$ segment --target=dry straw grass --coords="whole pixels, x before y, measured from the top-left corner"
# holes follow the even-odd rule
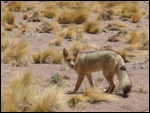
[[[58,6],[58,7],[72,9],[77,9],[82,7],[85,6],[84,2],[82,1],[58,1],[56,2]]]
[[[113,101],[118,99],[117,96],[110,94],[104,93],[103,91],[96,87],[92,87],[94,88],[90,88],[85,91],[84,91],[82,95],[74,95],[68,102],[69,106],[74,107],[75,107],[77,103],[82,102],[86,102],[93,103],[105,101]]]
[[[13,1],[9,4],[8,5],[9,11],[14,11],[18,12],[22,10],[23,4],[23,2],[21,1]]]
[[[140,13],[141,11],[141,9],[138,3],[128,2],[126,3],[124,3],[122,7],[122,17],[125,18],[131,18],[134,13]]]
[[[27,41],[24,39],[22,40],[21,40],[15,43],[5,50],[2,57],[2,62],[7,63],[11,63],[17,66],[24,65],[26,65],[28,61],[26,60],[28,60],[27,57],[28,56],[30,52],[30,48]]]
[[[64,98],[63,91],[60,87],[54,86],[43,88],[37,87],[34,85],[35,81],[35,79],[32,71],[30,70],[26,70],[24,71],[20,71],[14,74],[14,76],[6,89],[2,89],[2,97],[1,95],[2,101],[2,106],[1,104],[2,111],[6,112],[32,112],[40,112],[45,111],[50,112],[55,111],[64,111],[65,107],[66,107],[66,103]]]
[[[52,39],[49,43],[50,46],[56,45],[54,46],[60,46],[61,45],[63,41],[63,37],[59,36],[57,36],[57,38],[53,40]]]
[[[36,31],[40,33],[51,33],[49,32],[56,34],[60,32],[61,28],[60,24],[59,23],[54,21],[50,23],[43,21],[40,25],[36,27]]]
[[[3,39],[2,37],[1,44],[1,51],[3,51],[8,48],[8,47],[13,45],[13,44],[17,41],[13,38],[4,37]]]
[[[33,54],[32,57],[35,63],[53,63],[60,64],[62,60],[63,56],[62,55],[62,51],[60,49],[54,48],[48,48],[44,49],[38,52]]]
[[[43,5],[45,6],[44,16],[48,18],[52,18],[56,16],[57,15],[58,15],[59,8],[58,7],[56,3],[54,2],[47,2]]]
[[[100,30],[99,22],[97,21],[93,21],[95,20],[86,22],[83,28],[84,30],[85,31],[92,34],[97,34]]]
[[[28,13],[24,13],[26,14],[23,14],[23,20],[25,20],[29,18],[29,14]]]
[[[5,24],[6,23],[13,25],[15,21],[15,17],[16,18],[14,14],[12,12],[6,11],[8,12],[4,12],[2,16],[2,20]]]
[[[70,23],[80,24],[84,23],[87,19],[90,13],[87,8],[83,7],[84,8],[74,9],[69,9],[69,10],[66,8],[64,8],[56,18],[57,21],[61,24],[72,24]]]
[[[149,48],[149,42],[148,44],[149,41],[147,33],[149,31],[144,30],[140,32],[136,30],[134,30],[131,34],[126,36],[125,39],[131,44],[126,47],[125,46],[125,50],[132,50],[134,49],[145,50],[143,49],[148,50]]]

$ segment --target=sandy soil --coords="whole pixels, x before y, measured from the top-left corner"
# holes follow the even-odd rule
[[[149,110],[149,89],[147,89],[146,93],[143,93],[139,91],[140,87],[145,87],[149,86],[149,61],[145,62],[139,62],[135,63],[131,62],[130,63],[126,63],[126,67],[129,75],[132,81],[132,86],[133,84],[132,90],[128,97],[124,98],[120,95],[119,94],[123,92],[114,92],[119,98],[119,100],[111,102],[101,102],[93,104],[87,103],[80,103],[74,108],[69,108],[64,111],[89,111],[94,112],[98,111],[103,112],[135,112],[135,111],[140,112],[148,112]],[[25,69],[29,68],[33,70],[38,79],[38,83],[44,86],[48,84],[47,81],[51,76],[57,73],[58,73],[63,76],[67,75],[70,79],[71,80],[65,79],[64,78],[65,88],[65,89],[69,90],[73,90],[74,89],[77,78],[77,77],[76,73],[72,70],[68,68],[66,69],[63,65],[59,64],[35,64],[31,61],[27,66],[23,67],[15,67],[10,64],[3,64],[1,61],[1,87],[6,87],[14,71]],[[54,34],[49,33],[45,33],[31,32],[29,31],[22,35],[22,38],[25,38],[29,43],[32,47],[32,51],[40,50],[41,49],[45,47],[46,45],[50,40],[55,38]],[[110,45],[119,49],[121,49],[127,45],[127,44],[121,41],[117,42],[108,42],[107,40],[109,36],[111,36],[116,33],[115,31],[111,31],[107,33],[102,32],[102,33],[97,34],[85,34],[88,36],[87,39],[86,43],[93,43],[97,44],[101,46]],[[105,88],[108,84],[103,76],[102,72],[97,72],[92,74],[95,82],[95,85],[101,88]],[[145,18],[140,22],[140,25],[143,25],[138,29],[145,29],[149,30],[149,19]],[[25,21],[27,20],[22,20],[22,13],[17,13],[16,11],[17,20],[27,24],[30,26],[34,24],[34,25],[37,23],[29,22]],[[90,86],[86,78],[85,78],[81,86],[79,91],[83,91],[84,90]],[[147,1],[143,1],[142,3],[141,1],[141,6],[145,9],[149,10],[149,2]],[[57,48],[63,49],[64,47],[68,47],[69,42],[65,39],[63,43],[60,47]],[[136,23],[132,23],[128,21],[123,21],[125,22],[134,28],[138,24]],[[107,26],[111,21],[105,21],[103,26]],[[16,28],[15,30],[11,31],[13,36],[17,32]],[[116,75],[114,79],[114,80],[117,85],[118,81]],[[99,78],[102,78],[102,81],[98,81]],[[69,98],[73,95],[68,95]],[[112,21],[116,21],[118,20],[114,20]]]

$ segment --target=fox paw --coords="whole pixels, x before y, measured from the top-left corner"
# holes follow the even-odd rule
[[[77,94],[77,92],[75,91],[67,91],[67,94]]]

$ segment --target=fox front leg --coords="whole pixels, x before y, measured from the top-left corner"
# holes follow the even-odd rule
[[[78,74],[78,77],[75,88],[73,91],[73,93],[77,93],[78,90],[81,85],[81,83],[82,83],[85,76],[85,74]]]

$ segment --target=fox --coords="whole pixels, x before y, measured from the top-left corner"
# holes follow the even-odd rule
[[[122,89],[124,95],[128,94],[131,90],[132,84],[129,76],[125,67],[125,63],[123,59],[120,55],[115,52],[111,50],[100,50],[85,52],[79,52],[78,48],[73,51],[69,51],[65,48],[63,48],[63,54],[64,62],[72,69],[76,72],[78,76],[76,84],[74,90],[70,93],[77,93],[82,83],[85,76],[88,78],[88,81],[91,87],[94,87],[94,82],[92,76],[92,72],[102,71],[104,76],[106,79],[109,85],[107,89],[104,91],[107,93],[111,93],[114,91],[115,85],[113,79],[114,75],[117,74],[117,77],[119,81],[119,83]]]

